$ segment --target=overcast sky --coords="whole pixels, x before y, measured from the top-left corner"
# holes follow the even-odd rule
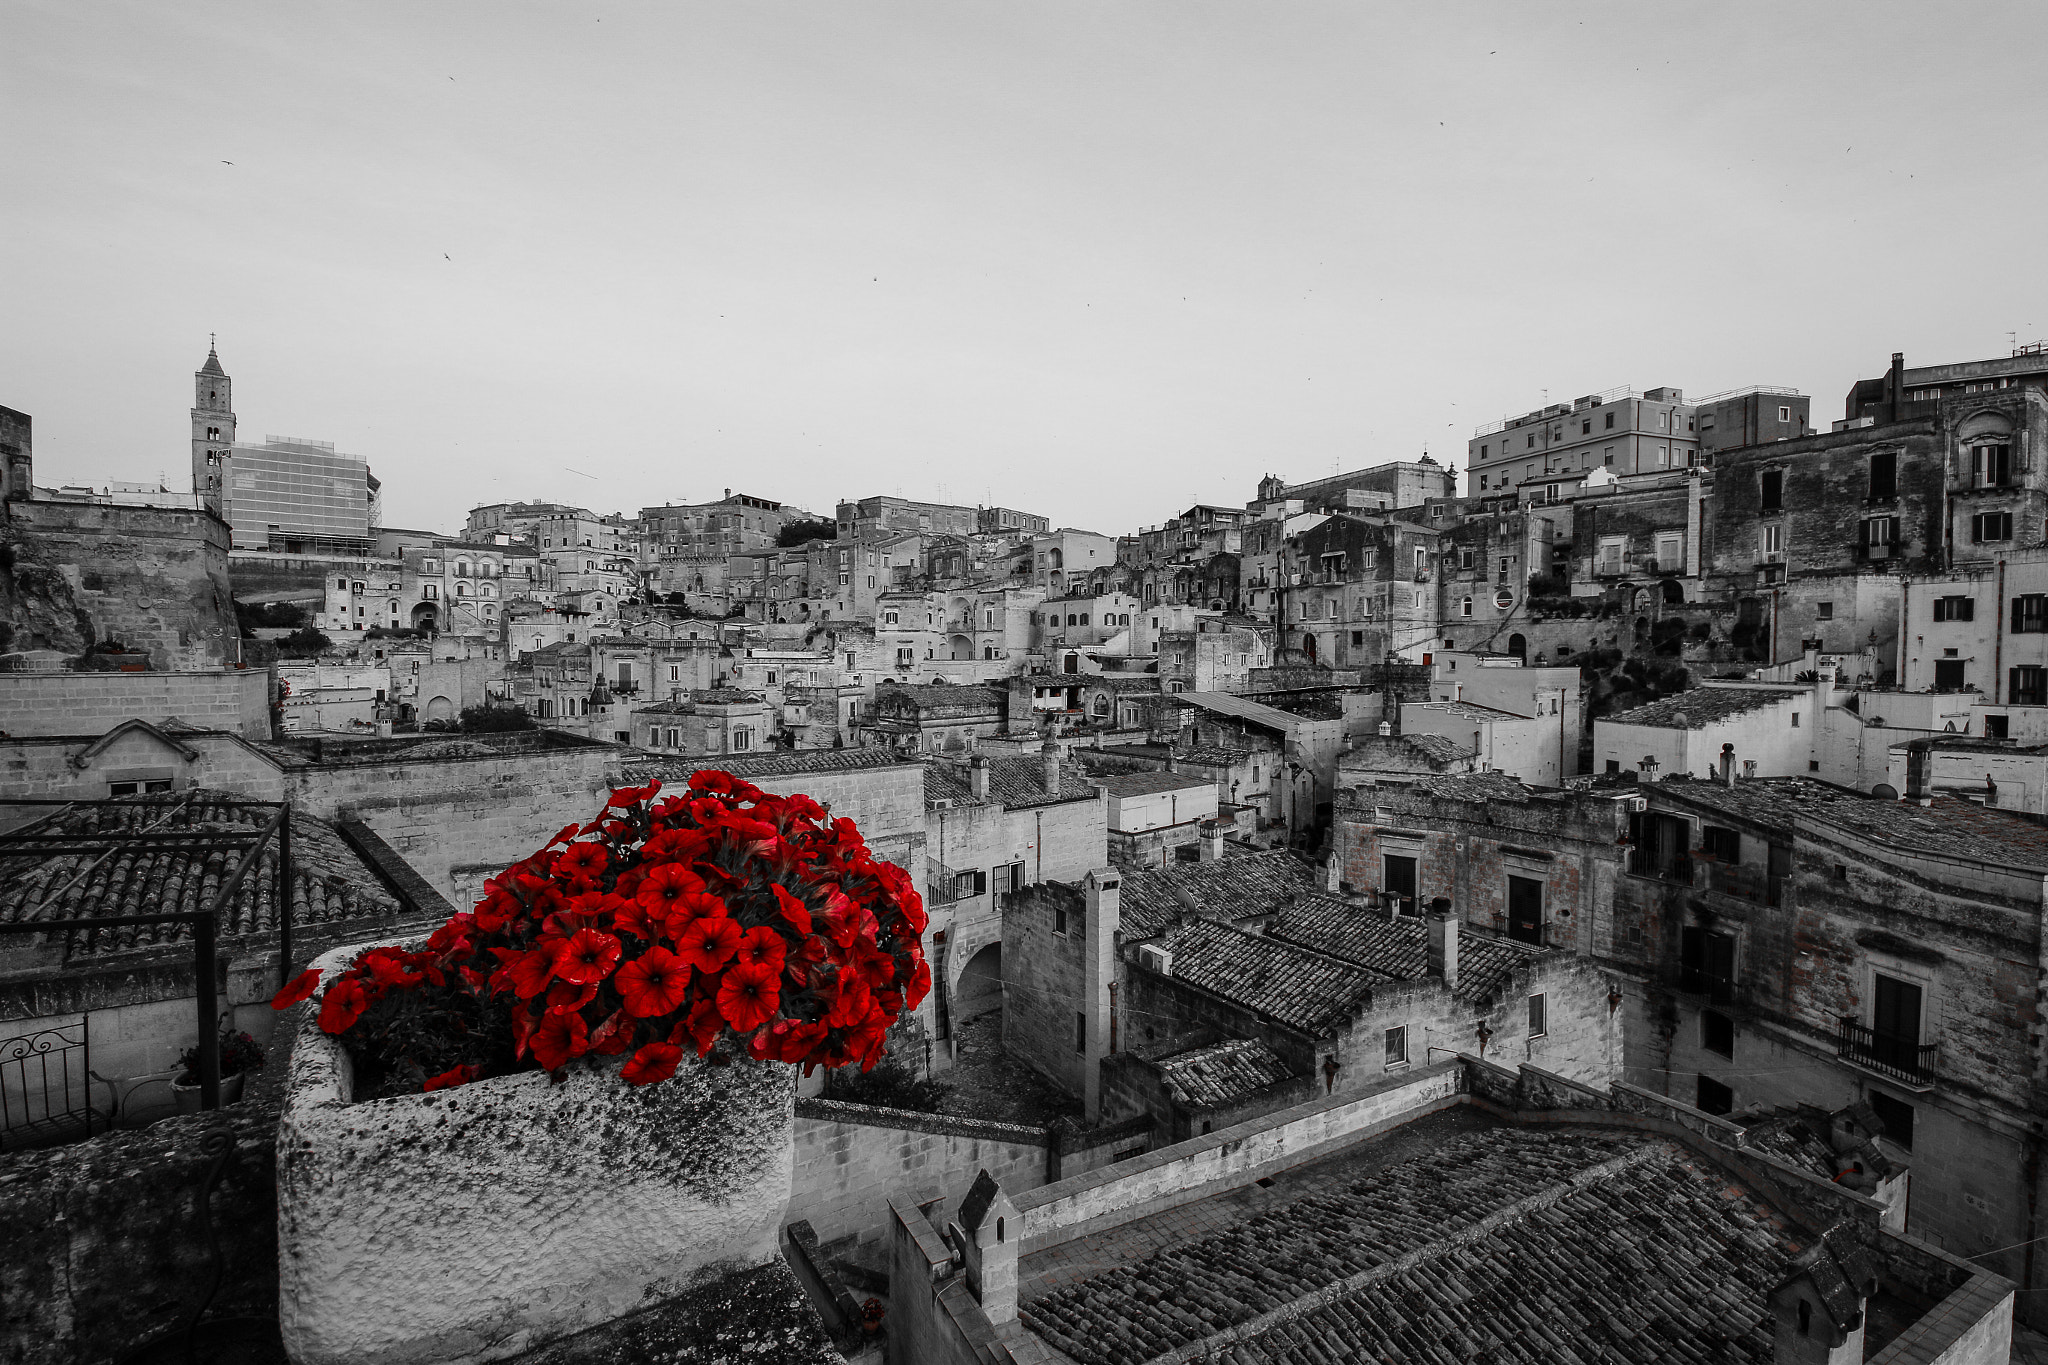
[[[1725,5],[1028,3],[135,5],[0,0],[0,238],[6,252],[0,402],[34,416],[39,483],[189,478],[190,378],[216,331],[245,440],[275,433],[331,440],[371,461],[391,524],[455,529],[475,502],[540,497],[623,511],[740,489],[818,509],[871,493],[1019,507],[1110,534],[1154,524],[1194,501],[1245,502],[1268,471],[1296,481],[1395,459],[1462,457],[1475,423],[1622,384],[1706,392],[1766,381],[1808,391],[1820,424],[1897,349],[1913,364],[1987,358],[2048,332],[2038,228],[2048,210],[2039,69],[2048,5]]]

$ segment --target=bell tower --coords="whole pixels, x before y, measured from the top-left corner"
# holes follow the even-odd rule
[[[192,489],[215,514],[227,518],[225,502],[229,463],[235,439],[235,416],[232,404],[230,378],[224,373],[211,338],[208,357],[195,376],[195,400],[192,409]]]

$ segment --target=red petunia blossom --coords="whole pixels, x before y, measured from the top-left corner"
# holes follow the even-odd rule
[[[546,1007],[549,1012],[579,1011],[595,997],[598,989],[597,983],[578,986],[558,980],[551,985],[546,1001]]]
[[[616,937],[591,929],[581,929],[568,940],[555,963],[555,974],[563,980],[580,985],[593,985],[604,980],[618,963],[623,947]]]
[[[633,1022],[624,1008],[617,1010],[589,1034],[590,1051],[597,1055],[617,1055],[631,1048],[634,1036]]]
[[[555,1070],[588,1050],[588,1027],[581,1015],[570,1011],[548,1013],[531,1035],[530,1042],[533,1054],[544,1070]]]
[[[869,992],[865,982],[857,975],[843,971],[830,980],[815,988],[816,997],[826,1006],[825,1022],[831,1027],[850,1027],[864,1017],[871,1007]]]
[[[621,1077],[631,1085],[641,1086],[657,1083],[671,1077],[681,1060],[682,1048],[674,1043],[656,1042],[641,1047],[622,1069]]]
[[[779,915],[792,926],[800,936],[811,933],[812,923],[810,911],[802,901],[778,884],[773,889]]]
[[[669,1042],[678,1043],[687,1034],[696,1048],[700,1058],[708,1055],[725,1026],[725,1021],[719,1013],[715,999],[707,997],[696,1001],[686,1021],[678,1023],[671,1032]]]
[[[573,822],[566,826],[549,841],[547,846],[552,847],[557,844],[566,843],[578,837],[582,830],[582,826]]]
[[[704,891],[704,879],[679,863],[664,863],[647,870],[639,882],[636,898],[651,914],[666,916],[684,897]]]
[[[932,977],[930,966],[920,958],[917,962],[907,987],[905,999],[910,1008],[915,1009],[930,992]]]
[[[321,1031],[331,1034],[339,1034],[351,1027],[367,1008],[370,1002],[361,980],[351,976],[345,976],[330,986],[323,997],[319,1018]]]
[[[893,979],[895,972],[895,962],[890,954],[880,951],[861,941],[856,941],[849,953],[849,966],[871,989],[881,987]]]
[[[609,856],[603,845],[593,842],[577,842],[569,845],[559,856],[555,865],[555,875],[560,876],[566,874],[573,875],[578,873],[594,876],[601,874],[609,863]]]
[[[743,935],[739,925],[727,916],[694,918],[676,938],[679,955],[686,961],[706,973],[719,971],[733,956]]]
[[[868,908],[849,899],[835,888],[827,902],[824,933],[834,943],[845,949],[858,940],[863,939],[873,944],[878,932],[878,924],[872,912]]]
[[[461,1086],[477,1079],[483,1069],[480,1065],[470,1064],[457,1066],[449,1070],[427,1079],[422,1088],[423,1093]]]
[[[779,976],[783,969],[787,946],[781,935],[773,928],[763,925],[750,929],[743,935],[735,955],[735,963],[742,966],[765,966]]]
[[[425,974],[411,969],[410,956],[404,950],[395,947],[373,949],[359,960],[356,969],[366,973],[373,983],[384,987],[413,985],[425,979]]]
[[[545,990],[554,973],[561,940],[542,940],[523,952],[511,949],[492,949],[503,964],[498,974],[493,977],[494,989],[501,977],[512,986],[517,997],[522,1000],[530,999]]]
[[[272,1007],[277,1010],[286,1009],[310,997],[317,988],[322,974],[320,969],[314,968],[304,972],[287,983],[273,996]]]
[[[691,978],[691,966],[689,962],[664,948],[655,945],[621,967],[613,980],[629,1014],[643,1018],[668,1014],[680,1007],[687,995]]]
[[[673,939],[679,939],[693,919],[728,916],[729,908],[725,901],[715,895],[703,892],[687,894],[671,904],[665,923],[666,933]]]
[[[774,1014],[779,1003],[779,973],[764,966],[734,966],[723,974],[718,996],[718,1011],[736,1031],[747,1032],[757,1028]]]
[[[877,1010],[869,1015],[848,1034],[847,1043],[854,1059],[859,1061],[863,1072],[870,1070],[881,1058],[886,1040],[888,1017]]]
[[[659,792],[662,784],[658,779],[644,787],[615,789],[611,796],[608,809],[629,809],[654,796]]]

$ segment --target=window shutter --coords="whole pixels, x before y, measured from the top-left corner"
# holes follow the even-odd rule
[[[2012,704],[2019,693],[2020,687],[2020,670],[2016,666],[2008,670],[2008,683],[2007,700],[2008,704]]]
[[[1974,599],[1968,598],[1962,598],[1957,601],[1958,611],[1954,612],[1955,619],[1965,621],[1974,620]]]
[[[979,896],[987,893],[988,887],[987,872],[978,870],[973,873],[974,883],[972,895]]]
[[[2011,600],[2011,611],[2010,630],[2016,633],[2022,631],[2023,611],[2023,598],[2016,597]]]

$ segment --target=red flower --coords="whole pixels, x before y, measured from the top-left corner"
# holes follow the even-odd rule
[[[317,988],[322,974],[320,969],[314,968],[302,973],[284,986],[273,996],[272,1007],[277,1010],[286,1009],[310,997]]]
[[[887,1019],[878,1012],[869,1015],[847,1035],[847,1043],[854,1059],[859,1061],[863,1072],[870,1070],[881,1058],[886,1039]]]
[[[667,913],[665,928],[670,937],[678,940],[693,919],[723,917],[729,913],[727,903],[715,895],[703,892],[687,894],[674,902]]]
[[[634,1035],[633,1021],[629,1018],[626,1010],[620,1008],[589,1034],[590,1051],[597,1055],[617,1055],[631,1048]]]
[[[669,1041],[676,1043],[687,1033],[696,1047],[700,1058],[708,1055],[719,1035],[725,1029],[725,1022],[719,1013],[715,999],[707,997],[699,1000],[692,1008],[688,1019],[677,1024],[671,1032]]]
[[[508,982],[520,1000],[530,999],[545,990],[555,971],[556,957],[560,950],[562,940],[539,941],[535,946],[525,951],[497,948],[492,950],[501,960],[501,969],[492,977],[492,988],[496,990]]]
[[[704,879],[679,863],[663,863],[647,871],[639,882],[636,898],[652,915],[665,916],[686,896],[704,891]]]
[[[548,1013],[529,1038],[533,1054],[544,1070],[553,1071],[588,1050],[588,1028],[580,1014],[564,1011]]]
[[[551,986],[546,1001],[546,1007],[549,1013],[579,1011],[595,997],[598,987],[595,983],[577,986],[557,979]]]
[[[622,1078],[630,1084],[640,1086],[657,1083],[671,1077],[679,1064],[683,1051],[676,1043],[656,1042],[641,1047],[622,1069]]]
[[[826,1008],[825,1022],[832,1027],[850,1027],[866,1015],[872,1007],[867,985],[858,975],[843,971],[831,980],[816,988],[816,995]]]
[[[578,837],[582,831],[582,827],[576,823],[566,826],[549,841],[547,847],[552,847],[556,844],[565,843]]]
[[[658,779],[644,787],[615,789],[611,796],[608,809],[629,809],[654,796],[660,790],[662,783]]]
[[[910,1008],[915,1009],[928,994],[931,986],[931,971],[929,965],[920,958],[915,967],[907,989],[906,1001]]]
[[[691,978],[690,962],[656,945],[621,967],[614,980],[627,1012],[636,1017],[653,1017],[668,1014],[680,1007],[687,994]]]
[[[825,935],[834,943],[845,949],[860,938],[872,944],[878,931],[878,925],[872,912],[862,905],[857,904],[835,888],[827,899]]]
[[[894,977],[895,965],[893,957],[870,946],[866,942],[856,941],[849,954],[849,965],[870,988],[877,988],[889,982]]]
[[[424,979],[424,973],[410,970],[409,955],[404,950],[393,947],[373,949],[358,961],[358,969],[366,972],[371,980],[380,987],[403,986],[415,984]]]
[[[731,959],[740,944],[742,931],[736,922],[725,916],[694,918],[677,937],[677,946],[681,957],[695,967],[708,973],[717,971]]]
[[[477,1079],[482,1069],[480,1065],[471,1064],[457,1066],[426,1080],[422,1088],[422,1094],[442,1089],[457,1087]]]
[[[810,911],[803,902],[777,883],[773,888],[779,915],[792,926],[799,936],[811,933],[812,923]]]
[[[740,941],[735,958],[736,964],[744,966],[766,966],[779,976],[783,969],[787,946],[781,935],[774,929],[764,925],[747,930]]]
[[[329,987],[323,998],[318,1021],[322,1031],[331,1034],[341,1034],[357,1021],[370,1003],[361,981],[353,976],[345,976]]]
[[[605,853],[603,843],[571,843],[555,861],[555,876],[582,874],[586,876],[600,876],[610,861],[610,853]]]
[[[604,980],[618,963],[623,947],[616,937],[590,929],[582,929],[567,941],[555,964],[555,974],[563,980],[580,985],[593,985]]]
[[[773,1015],[779,1003],[778,973],[764,966],[735,966],[724,973],[718,994],[718,1011],[737,1032],[748,1032],[758,1027]]]

